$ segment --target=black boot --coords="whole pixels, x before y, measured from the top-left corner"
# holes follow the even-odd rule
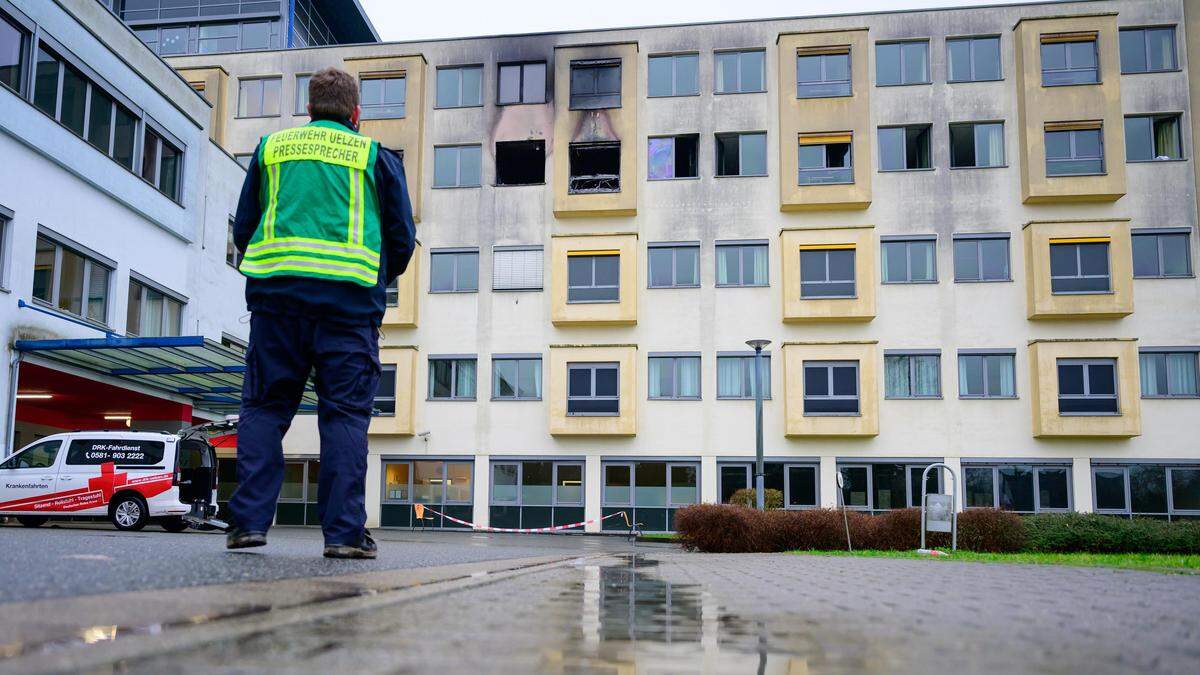
[[[370,535],[369,531],[364,529],[361,541],[356,545],[326,545],[324,549],[324,557],[338,559],[375,559],[377,555],[377,545]]]

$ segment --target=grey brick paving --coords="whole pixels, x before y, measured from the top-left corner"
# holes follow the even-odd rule
[[[774,555],[701,555],[649,548],[635,558],[617,557],[524,576],[441,596],[266,634],[231,643],[121,666],[135,672],[157,672],[169,667],[184,672],[308,671],[419,672],[779,672],[895,672],[1200,673],[1200,577],[1085,568]]]

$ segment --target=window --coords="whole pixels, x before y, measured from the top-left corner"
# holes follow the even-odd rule
[[[663,97],[697,95],[699,91],[698,86],[698,53],[650,56],[648,60],[648,97]]]
[[[296,75],[295,81],[294,104],[294,114],[299,115],[308,115],[307,107],[309,99],[309,94],[308,89],[311,78],[310,74]]]
[[[716,135],[717,176],[767,176],[766,155],[766,134],[758,132],[752,133],[722,133]]]
[[[1050,255],[1051,292],[1057,294],[1073,294],[1106,293],[1111,290],[1111,284],[1109,262],[1109,242],[1107,238],[1084,238],[1080,241],[1064,240],[1050,240]]]
[[[853,245],[846,245],[824,248],[825,245],[815,245],[811,247],[802,246],[800,251],[801,299],[842,298],[855,297],[855,250]]]
[[[272,37],[272,22],[258,21],[256,22],[246,22],[241,24],[241,40],[239,51],[268,49],[273,46]]]
[[[496,246],[493,250],[493,263],[492,288],[496,291],[524,291],[543,290],[543,248],[539,246]]]
[[[568,252],[568,303],[602,303],[619,301],[620,257],[618,252],[593,253],[589,252]]]
[[[880,171],[893,171],[927,169],[931,168],[930,149],[930,125],[912,125],[897,127],[879,127]]]
[[[698,177],[698,133],[664,137],[652,137],[648,139],[648,180],[658,180]]]
[[[967,508],[995,508],[1024,513],[1034,513],[1052,511],[1067,511],[1071,509],[1071,470],[1069,466],[1038,465],[1009,465],[987,466],[968,465],[963,467],[965,489],[964,502]]]
[[[385,289],[385,307],[399,307],[399,277],[391,281]]]
[[[478,251],[474,249],[446,249],[431,251],[430,293],[476,292],[478,288]]]
[[[406,101],[406,76],[363,76],[360,82],[360,98],[362,109],[361,115],[363,119],[402,118],[406,115],[405,107]]]
[[[751,354],[730,354],[724,355],[717,353],[717,399],[755,399],[755,356]],[[762,358],[762,379],[763,399],[771,398],[771,378],[770,355],[763,351]]]
[[[109,289],[112,268],[77,251],[39,234],[36,245],[32,294],[34,298],[60,310],[100,324],[107,324]]]
[[[940,377],[940,353],[885,353],[885,399],[935,398],[941,398]]]
[[[444,67],[437,69],[437,92],[436,107],[441,108],[473,107],[482,105],[482,66],[474,66]]]
[[[570,109],[600,109],[621,107],[621,64],[619,59],[573,61],[570,66]]]
[[[929,61],[929,41],[916,41],[881,43],[876,43],[876,63],[877,69],[876,80],[877,86],[887,86],[921,84],[930,84]]]
[[[804,366],[804,415],[824,415],[859,414],[858,374],[858,362],[815,362],[805,361]]]
[[[26,65],[25,54],[28,38],[28,33],[4,15],[0,13],[0,83],[6,86],[19,94],[23,93],[24,72]]]
[[[1165,518],[1172,520],[1179,517],[1191,519],[1200,514],[1200,467],[1192,465],[1184,466],[1167,466],[1159,464],[1139,463],[1125,466],[1099,465],[1092,468],[1096,512],[1102,513]]]
[[[569,192],[573,194],[620,192],[620,171],[621,167],[619,142],[603,142],[601,143],[573,143],[569,145]]]
[[[1119,32],[1121,69],[1121,73],[1140,73],[1170,71],[1178,68],[1175,43],[1175,27],[1167,27],[1123,29]]]
[[[1180,135],[1180,116],[1176,114],[1167,115],[1142,115],[1124,117],[1127,162],[1158,161],[1182,158]]]
[[[714,55],[715,67],[715,94],[765,92],[765,52],[760,50],[718,52]]]
[[[396,393],[397,367],[393,364],[382,364],[381,373],[376,391],[373,399],[372,414],[376,416],[394,416],[396,411]]]
[[[429,361],[429,400],[476,400],[476,367],[477,361],[475,357],[438,357],[430,356]]]
[[[54,467],[56,458],[62,444],[61,440],[50,440],[35,444],[13,456],[0,465],[0,469],[6,470],[23,469],[49,469]]]
[[[182,152],[158,134],[147,127],[144,132],[141,176],[169,198],[179,201],[180,172],[182,168]]]
[[[1002,79],[1002,71],[1000,57],[1000,36],[989,37],[978,37],[947,39],[947,52],[949,65],[948,82],[956,82],[989,81]]]
[[[505,186],[510,185],[536,185],[545,183],[545,143],[542,139],[533,141],[512,141],[496,143],[496,184]]]
[[[950,125],[951,168],[976,168],[1005,166],[1005,156],[1003,123],[959,123]]]
[[[956,235],[953,243],[955,275],[955,281],[1009,281],[1009,237],[980,237]]]
[[[700,400],[700,355],[658,355],[651,353],[648,359],[648,381],[649,385],[648,398],[653,399]]]
[[[717,272],[717,287],[758,286],[767,286],[769,282],[768,259],[768,243],[756,241],[748,242],[718,242],[716,244]]]
[[[9,230],[14,213],[0,204],[0,289],[8,290],[8,275],[6,274],[8,266]]]
[[[699,502],[698,466],[692,463],[643,462],[604,463],[604,479],[603,502],[604,506],[673,507]],[[665,523],[654,525],[647,523],[648,528],[666,529]]]
[[[1094,33],[1055,36],[1043,35],[1041,47],[1042,86],[1054,86],[1098,83],[1099,79],[1096,37]]]
[[[1198,350],[1142,351],[1140,355],[1142,398],[1171,398],[1175,397],[1192,398],[1200,396],[1200,384],[1197,373]]]
[[[699,287],[699,243],[651,243],[648,247],[648,288],[690,288]]]
[[[1057,359],[1059,415],[1086,415],[1119,414],[1119,407],[1117,393],[1117,363],[1115,359]]]
[[[568,416],[614,416],[619,414],[619,366],[615,363],[568,363],[568,389],[567,412]]]
[[[240,153],[234,155],[235,161],[245,169],[248,170],[252,161],[254,156],[253,153]]]
[[[223,333],[220,342],[223,347],[243,357],[245,356],[248,350],[248,342],[239,338]]]
[[[832,135],[803,135],[799,137],[798,154],[798,185],[835,184],[848,184],[854,182],[852,163],[852,134],[834,134]]]
[[[809,464],[787,464],[780,462],[764,462],[764,486],[766,490],[778,490],[784,495],[784,508],[797,509],[819,507],[817,478],[818,466]],[[721,503],[730,503],[733,495],[738,491],[744,489],[754,489],[754,464],[750,462],[740,463],[727,463],[723,462],[718,465],[718,493]]]
[[[546,80],[546,62],[531,62],[529,63],[503,64],[499,65],[498,92],[498,103],[502,105],[511,104],[532,104],[545,102]]]
[[[1134,276],[1142,278],[1169,277],[1191,277],[1190,228],[1154,230],[1134,230],[1132,238]]]
[[[227,264],[236,269],[240,264],[242,255],[236,246],[234,235],[234,219],[230,218],[227,223],[227,234],[225,260]]]
[[[1011,353],[960,353],[958,357],[959,367],[959,398],[1016,398],[1015,387],[1015,355]]]
[[[148,337],[181,336],[183,301],[149,285],[131,278],[129,284],[126,332],[133,336]]]
[[[838,48],[820,48],[813,50],[800,50],[797,55],[797,98],[816,98],[850,96],[852,92],[850,51],[848,46]]]
[[[837,468],[843,479],[842,502],[846,508],[876,512],[920,506],[922,493],[939,493],[941,484],[940,468],[929,471],[923,491],[921,483],[927,464],[904,464],[879,462],[868,464],[838,464]]]
[[[493,505],[529,506],[582,505],[584,500],[583,487],[583,463],[578,462],[536,461],[510,462],[505,461],[492,463],[492,492],[491,501]]]
[[[510,357],[506,356],[494,356],[492,361],[493,379],[492,400],[541,400],[541,356]]]
[[[1045,133],[1046,171],[1048,176],[1102,174],[1104,169],[1101,128],[1097,125],[1093,127],[1059,130],[1048,127]]]
[[[281,78],[261,78],[259,79],[244,79],[239,82],[238,117],[263,117],[278,116],[280,112]]]
[[[203,25],[199,27],[197,48],[199,53],[231,52],[238,50],[239,28],[238,24],[217,24]]]
[[[473,497],[472,462],[459,462],[435,460],[416,460],[409,462],[385,462],[383,503],[419,503],[437,505],[451,503],[470,503]],[[445,527],[458,527],[446,521]]]
[[[481,145],[464,145],[462,146],[439,146],[434,148],[434,180],[433,187],[438,188],[471,187],[479,187],[481,183]]]
[[[937,283],[936,240],[933,236],[910,239],[886,239],[881,243],[882,253],[882,283]]]

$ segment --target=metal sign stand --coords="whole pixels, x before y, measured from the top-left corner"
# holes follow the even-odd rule
[[[917,552],[924,555],[948,555],[944,552],[926,548],[926,532],[950,532],[952,536],[952,551],[957,550],[957,475],[951,467],[943,463],[936,463],[928,466],[922,474],[921,485],[921,545]],[[951,494],[927,493],[927,477],[930,471],[939,468],[945,469],[951,478]]]

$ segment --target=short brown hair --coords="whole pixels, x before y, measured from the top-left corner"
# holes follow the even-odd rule
[[[355,78],[345,71],[330,66],[317,72],[310,77],[308,88],[311,113],[314,117],[328,117],[338,119],[349,119],[359,103],[359,91]]]

